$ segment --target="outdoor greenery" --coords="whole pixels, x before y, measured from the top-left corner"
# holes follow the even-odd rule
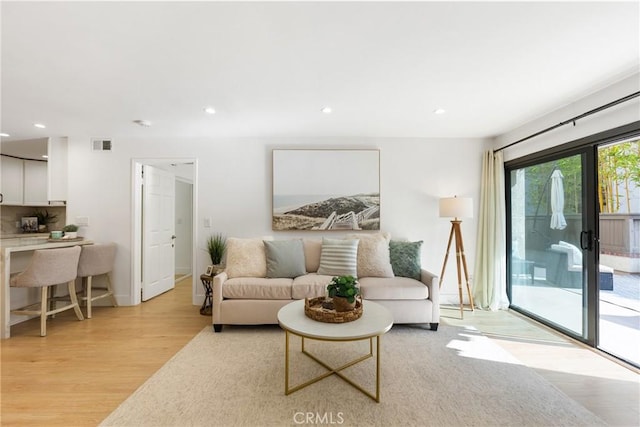
[[[599,190],[598,195],[600,208],[600,212],[606,213],[625,212],[631,214],[630,193],[633,188],[640,188],[640,140],[633,140],[600,148],[598,154]]]
[[[640,189],[640,139],[615,144],[598,148],[598,199],[600,206],[600,212],[605,213],[623,212],[631,213],[630,198],[631,191]],[[582,159],[579,154],[554,161],[536,165],[525,168],[527,197],[530,202],[527,205],[527,215],[551,215],[551,175],[556,167],[562,172],[564,178],[563,182],[565,203],[563,211],[565,215],[578,214],[582,212]]]

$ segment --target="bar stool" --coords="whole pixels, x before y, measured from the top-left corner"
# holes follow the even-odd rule
[[[41,294],[40,309],[36,310],[38,303],[19,309],[10,311],[14,313],[28,315],[40,315],[41,323],[41,336],[46,336],[46,321],[48,316],[73,308],[79,321],[85,319],[79,307],[75,289],[75,282],[81,249],[79,246],[65,248],[35,250],[30,263],[26,270],[11,278],[10,287],[33,288],[41,287]],[[55,286],[67,282],[71,303],[63,307],[47,310],[48,294],[49,287]]]
[[[84,294],[80,298],[81,301],[85,301],[87,306],[87,318],[92,318],[92,302],[105,297],[110,297],[113,306],[117,307],[117,302],[114,296],[111,284],[110,275],[114,264],[117,245],[114,243],[101,244],[87,245],[83,246],[79,261],[77,275],[78,277],[82,278],[82,285],[84,289]],[[92,277],[105,275],[106,279],[106,286],[103,288],[93,288],[92,281]],[[93,290],[105,291],[94,296]]]

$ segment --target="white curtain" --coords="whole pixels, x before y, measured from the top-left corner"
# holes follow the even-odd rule
[[[509,303],[506,291],[506,223],[504,169],[502,152],[487,151],[483,157],[480,206],[476,253],[473,295],[475,304],[480,308],[494,310],[508,308]]]

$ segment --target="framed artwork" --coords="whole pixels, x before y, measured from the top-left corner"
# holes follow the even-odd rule
[[[213,274],[213,265],[208,265],[205,272],[205,275],[210,276],[214,275]]]
[[[36,217],[22,217],[21,220],[21,227],[23,231],[23,232],[27,233],[28,232],[38,232],[38,218]]]
[[[380,151],[376,149],[346,149],[342,150],[318,149],[274,149],[272,153],[272,227],[273,231],[296,230],[380,230]]]

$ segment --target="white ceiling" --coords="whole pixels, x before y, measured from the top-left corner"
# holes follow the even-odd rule
[[[498,135],[640,70],[640,2],[417,2],[312,2],[193,2],[116,2],[2,2],[2,57],[1,130],[12,135],[9,140],[71,135],[104,137],[489,137]],[[153,126],[146,128],[131,123],[137,119],[149,120]],[[218,112],[207,116],[202,109],[211,104]],[[323,106],[332,106],[333,114],[321,114]],[[435,108],[446,108],[447,114],[433,115]],[[37,121],[48,125],[44,130],[32,127]]]

